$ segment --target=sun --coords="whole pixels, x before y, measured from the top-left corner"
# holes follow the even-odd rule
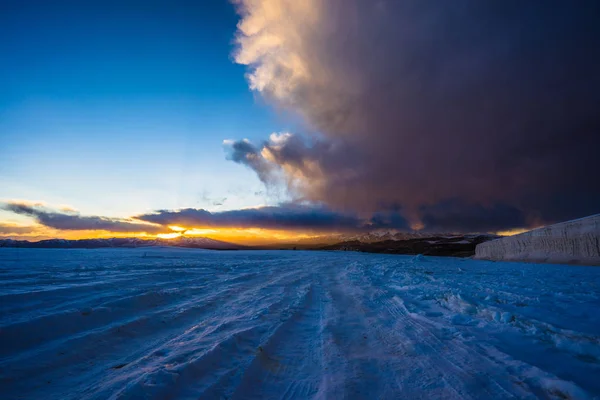
[[[163,239],[173,239],[182,236],[182,234],[177,232],[173,232],[171,233],[157,234],[157,237]]]

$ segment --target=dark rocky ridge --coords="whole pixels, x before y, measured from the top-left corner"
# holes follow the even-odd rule
[[[377,253],[416,255],[418,254],[434,256],[470,257],[474,255],[476,246],[481,243],[498,238],[500,236],[492,235],[465,235],[463,236],[438,236],[400,240],[386,240],[375,242],[347,241],[331,245],[321,247],[322,250],[334,250],[353,251]]]

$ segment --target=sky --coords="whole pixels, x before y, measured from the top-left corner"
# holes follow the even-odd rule
[[[600,7],[596,1],[481,2],[477,1],[351,0],[125,1],[6,1],[0,3],[0,202],[0,237],[31,239],[166,235],[178,232],[196,233],[227,240],[281,240],[337,232],[360,232],[378,229],[441,232],[502,232],[520,230],[600,212],[600,185],[593,184],[600,167],[600,118],[597,111],[600,100],[600,33],[595,20]]]
[[[0,65],[0,126],[2,149],[0,161],[2,197],[41,200],[53,204],[71,204],[84,213],[120,216],[160,207],[173,208],[188,206],[217,207],[212,203],[224,203],[232,207],[259,205],[264,202],[260,185],[251,173],[228,162],[223,155],[222,140],[242,133],[249,138],[258,137],[275,128],[274,117],[267,109],[256,102],[244,79],[244,68],[231,61],[232,42],[237,20],[234,8],[226,2],[215,1],[178,3],[164,2],[10,2],[3,2],[0,14],[0,51],[7,56]]]

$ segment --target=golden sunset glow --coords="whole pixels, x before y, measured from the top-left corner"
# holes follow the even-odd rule
[[[8,238],[18,240],[24,240],[35,241],[58,238],[70,240],[105,238],[118,238],[135,237],[149,239],[156,237],[156,235],[149,234],[142,232],[135,233],[127,232],[115,232],[96,230],[59,230],[46,227],[39,225],[22,226],[30,229],[22,233],[11,233],[3,235],[0,235],[0,238]]]
[[[290,243],[300,240],[309,241],[313,240],[318,241],[326,240],[329,235],[325,233],[278,230],[255,228],[195,228],[179,226],[168,226],[169,232],[150,234],[142,232],[116,232],[97,230],[59,230],[50,228],[37,224],[26,225],[14,224],[18,229],[11,233],[0,236],[6,238],[35,241],[55,238],[59,238],[71,240],[103,238],[115,238],[136,237],[146,239],[160,238],[165,239],[175,239],[181,237],[202,237],[244,245],[260,245],[278,243]]]
[[[169,233],[159,234],[155,235],[159,238],[164,239],[173,239],[182,236],[182,234],[177,232],[172,232],[174,233]]]
[[[212,239],[230,242],[240,244],[249,244],[254,245],[301,240],[314,237],[319,235],[279,230],[273,230],[253,228],[244,229],[228,228],[224,228],[222,229],[210,229],[213,231],[211,232],[202,233],[201,236],[207,237]],[[207,231],[203,229],[197,229],[196,231]]]
[[[0,234],[0,238],[35,241],[56,238],[71,240],[103,238],[115,238],[136,237],[144,239],[151,239],[155,238],[168,239],[203,237],[230,243],[244,245],[260,245],[292,243],[300,242],[309,243],[328,243],[335,239],[334,232],[313,232],[256,228],[238,228],[230,227],[226,228],[210,227],[192,227],[177,225],[170,225],[165,227],[165,232],[156,234],[141,232],[117,232],[98,230],[58,230],[34,223],[29,224],[23,223],[10,223],[4,224],[5,234]],[[528,231],[528,229],[513,229],[509,230],[496,232],[497,235],[510,236]]]
[[[169,239],[182,236],[187,237],[197,237],[199,236],[217,240],[239,244],[257,245],[281,242],[282,243],[321,237],[321,234],[278,230],[274,230],[254,228],[183,228],[183,231],[164,234],[158,234],[157,237],[165,239]]]
[[[508,230],[506,231],[501,231],[495,233],[502,236],[511,236],[523,233],[528,231],[532,229],[517,228],[517,229]]]
[[[220,232],[219,231],[215,229],[202,229],[193,228],[186,230],[185,234],[188,235],[207,235],[212,234]]]

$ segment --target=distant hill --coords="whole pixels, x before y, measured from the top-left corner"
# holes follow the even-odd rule
[[[481,236],[490,238],[489,240],[498,238],[501,236],[490,234],[479,233],[471,234],[466,234],[443,232],[405,232],[392,229],[379,229],[373,231],[358,233],[339,233],[320,235],[288,242],[282,242],[253,246],[254,248],[269,249],[319,249],[324,247],[337,245],[347,242],[359,242],[362,244],[377,243],[387,241],[403,241],[416,239],[423,240],[440,240],[442,239],[450,241],[471,240],[476,237]]]
[[[329,250],[355,251],[364,252],[415,255],[419,254],[437,256],[469,257],[475,255],[475,247],[481,243],[502,237],[494,234],[467,234],[445,233],[403,232],[392,230],[377,230],[369,232],[356,234],[337,234],[320,236],[295,242],[273,244],[254,247],[265,249]]]
[[[232,250],[243,249],[247,247],[230,243],[202,237],[180,237],[172,239],[153,239],[131,238],[91,239],[70,240],[60,239],[52,239],[33,242],[25,240],[20,240],[4,239],[0,240],[0,247],[41,248],[120,248],[118,247],[128,248],[161,246],[195,248],[221,250]]]
[[[475,249],[478,244],[499,238],[501,236],[485,234],[480,234],[476,235],[456,235],[415,237],[407,239],[390,239],[378,241],[364,241],[358,240],[346,241],[331,245],[327,245],[319,248],[323,250],[333,250],[354,251],[378,253],[399,254],[415,255],[420,254],[432,256],[440,256],[469,257],[475,255]]]
[[[173,239],[115,238],[107,239],[88,239],[74,240],[56,239],[44,240],[35,242],[6,239],[0,240],[0,247],[39,248],[79,248],[83,249],[104,248],[130,248],[159,246],[225,250],[254,249],[292,249],[317,250],[335,250],[398,254],[419,254],[437,256],[469,257],[475,254],[475,247],[480,243],[499,238],[497,235],[488,235],[422,234],[377,232],[357,235],[341,235],[328,238],[328,241],[312,243],[304,242],[281,244],[276,244],[265,246],[244,246],[202,237],[181,237]],[[332,243],[334,239],[342,240]]]

